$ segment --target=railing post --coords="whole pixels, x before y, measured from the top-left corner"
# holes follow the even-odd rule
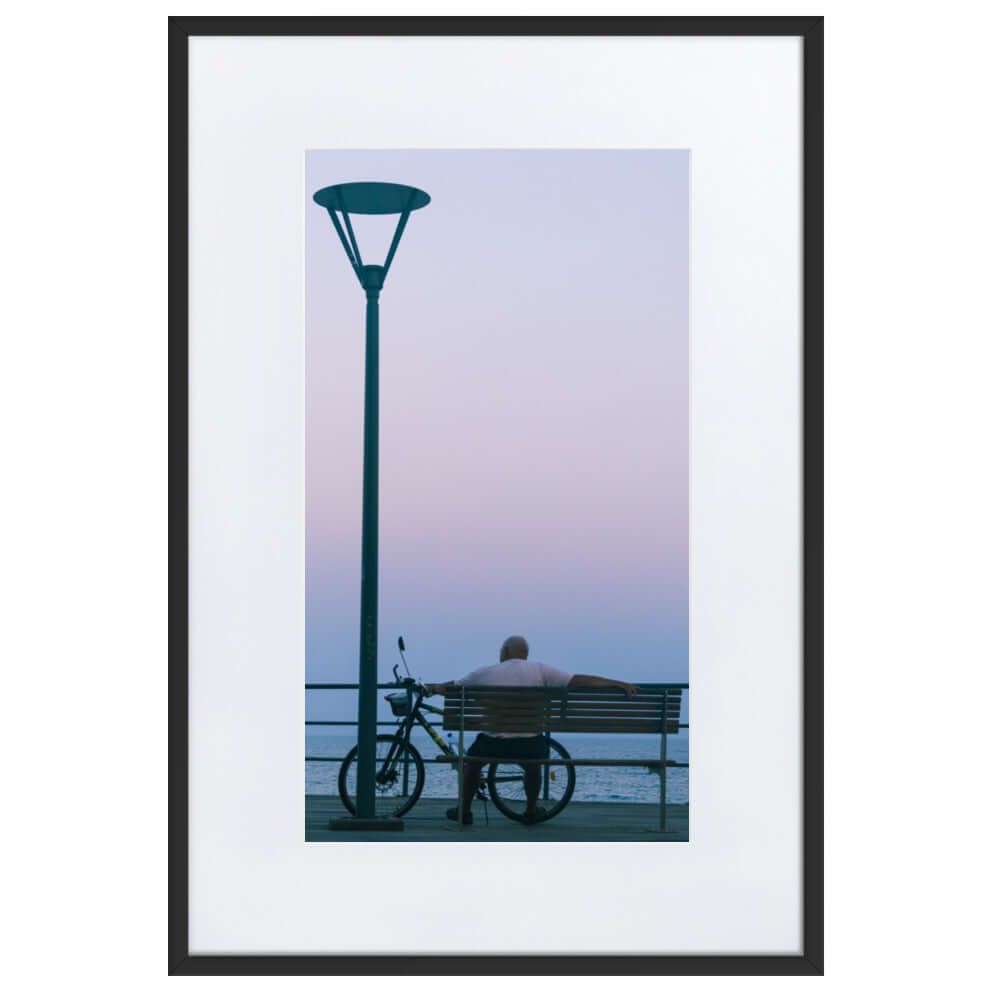
[[[404,757],[403,780],[403,788],[402,792],[404,799],[408,796],[409,762],[409,753],[408,755],[410,733],[406,732],[407,744],[403,751]],[[408,697],[407,709],[408,715],[412,707],[412,688],[407,688],[407,699]]]
[[[549,797],[549,780],[550,768],[546,762],[543,771],[543,784],[542,795],[543,801],[547,801]],[[551,731],[546,731],[545,735],[546,741],[546,761],[550,755],[549,741],[551,736]]]
[[[667,821],[666,787],[667,764],[668,692],[664,689],[663,695],[662,724],[660,762],[660,832],[668,832]]]
[[[463,800],[464,780],[464,745],[465,723],[465,685],[461,686],[460,705],[459,750],[458,787],[458,800],[457,821],[460,829],[462,829],[464,804]]]

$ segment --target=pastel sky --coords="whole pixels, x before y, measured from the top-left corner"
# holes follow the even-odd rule
[[[433,199],[409,221],[381,298],[379,680],[390,680],[397,634],[405,635],[410,668],[427,681],[447,680],[496,659],[502,638],[514,632],[528,637],[532,656],[568,670],[645,681],[688,680],[688,155],[685,150],[323,151],[306,155],[306,680],[356,681],[358,674],[364,330],[364,297],[326,212],[310,200],[319,187],[350,181],[378,180],[417,185]],[[381,264],[395,217],[355,220],[364,261]]]

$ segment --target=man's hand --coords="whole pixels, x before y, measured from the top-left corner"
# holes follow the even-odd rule
[[[639,690],[637,685],[610,678],[595,675],[573,674],[567,686],[572,689],[601,687],[621,689],[628,698],[632,698]]]

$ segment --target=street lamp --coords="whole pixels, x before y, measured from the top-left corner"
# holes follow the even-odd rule
[[[378,402],[379,296],[410,214],[430,203],[430,196],[417,188],[391,183],[364,182],[340,184],[322,188],[313,194],[313,200],[327,210],[353,269],[366,295],[366,344],[363,455],[362,542],[358,732],[358,761],[355,817],[345,820],[331,820],[330,827],[349,826],[355,829],[402,829],[402,819],[375,819],[377,681],[378,466]],[[380,265],[363,264],[350,217],[351,213],[358,215],[400,215],[384,264]]]

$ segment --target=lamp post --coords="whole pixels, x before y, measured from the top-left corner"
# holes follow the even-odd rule
[[[323,188],[314,193],[313,200],[327,210],[353,269],[366,295],[366,343],[363,451],[362,546],[358,730],[358,761],[355,817],[347,820],[333,820],[330,827],[403,828],[400,819],[376,819],[375,810],[377,685],[378,460],[379,376],[379,296],[410,214],[430,203],[430,197],[419,189],[399,184],[365,182],[335,185]],[[399,214],[399,219],[384,264],[367,266],[362,260],[350,217],[351,213],[358,215]]]

